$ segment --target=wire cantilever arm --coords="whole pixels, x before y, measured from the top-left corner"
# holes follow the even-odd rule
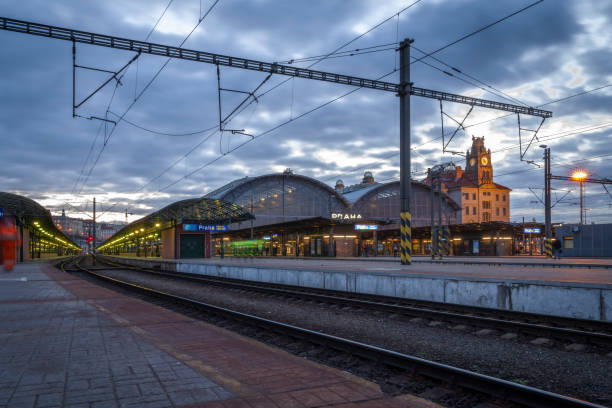
[[[568,195],[573,191],[569,190],[567,191],[566,191],[564,195],[560,198],[556,199],[555,204],[554,202],[551,206],[551,208],[553,208],[560,202]],[[605,189],[605,186],[604,187]],[[555,194],[556,196],[556,193]]]
[[[463,124],[473,110],[475,105],[472,105],[467,113],[461,121],[461,123],[443,111],[442,99],[439,100],[440,105],[441,119],[441,124],[443,153],[450,153],[459,155],[463,155],[463,153],[455,151],[447,150],[448,146],[455,136],[460,129],[463,129],[464,133],[466,130]],[[458,125],[448,140],[447,142],[445,139],[446,136],[444,130],[444,116],[448,117]]]
[[[539,125],[536,130],[522,128],[520,122],[520,113],[517,113],[518,130],[519,138],[519,142],[520,160],[540,167],[540,165],[531,160],[525,160],[524,158],[528,150],[532,144],[534,140],[540,141],[537,135],[543,124],[546,119],[545,117],[542,117],[541,121]],[[521,131],[525,131],[534,132],[526,148],[523,151],[522,144],[522,135]]]
[[[73,45],[73,71],[77,68],[107,72],[112,73],[112,75],[79,103],[75,103],[73,98],[73,112],[81,106],[113,80],[115,80],[121,85],[120,78],[117,77],[121,73],[141,55],[141,53],[139,50],[136,55],[125,64],[122,68],[115,72],[78,65],[76,63],[76,49]],[[73,82],[73,87],[76,85]],[[73,92],[76,90],[73,88]]]

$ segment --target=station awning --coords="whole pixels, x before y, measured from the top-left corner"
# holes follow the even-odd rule
[[[187,199],[173,203],[136,221],[129,224],[116,233],[101,245],[97,248],[101,249],[111,243],[117,243],[131,236],[145,234],[162,230],[181,223],[194,223],[211,225],[216,224],[228,224],[250,220],[255,218],[254,216],[242,208],[233,203],[216,199],[199,197],[199,198]]]
[[[0,192],[0,206],[3,216],[7,217],[15,217],[18,225],[22,225],[32,232],[36,233],[45,238],[50,242],[63,247],[68,247],[74,249],[80,249],[75,243],[56,227],[52,220],[50,212],[39,204],[33,200],[23,196],[5,192]]]

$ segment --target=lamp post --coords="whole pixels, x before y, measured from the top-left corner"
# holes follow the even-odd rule
[[[571,178],[576,181],[579,182],[580,194],[580,225],[584,224],[583,223],[583,193],[584,189],[583,184],[584,180],[587,178],[588,174],[583,170],[577,170],[572,174]]]

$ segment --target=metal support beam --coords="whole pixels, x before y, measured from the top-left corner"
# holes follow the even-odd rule
[[[398,94],[405,91],[412,95],[481,107],[546,118],[552,117],[552,112],[535,108],[479,99],[456,94],[415,87],[411,84],[405,85],[381,81],[278,64],[199,51],[106,35],[7,18],[0,16],[0,29],[27,34],[76,42],[93,45],[161,56],[244,69],[314,80],[337,83],[354,86],[391,92]]]
[[[411,95],[447,101],[481,107],[517,113],[545,118],[552,117],[552,112],[535,108],[517,105],[508,104],[500,102],[468,97],[461,95],[438,91],[415,87],[411,87]]]

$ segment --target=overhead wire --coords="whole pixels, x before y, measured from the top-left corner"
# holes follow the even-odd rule
[[[158,192],[164,191],[205,168],[213,164],[224,157],[239,149],[245,145],[278,129],[292,122],[318,110],[363,88],[357,87],[318,106],[303,113],[295,118],[291,118],[239,144],[226,152],[207,162],[189,173],[159,189]],[[431,52],[420,58],[423,59],[460,42],[495,25],[504,21],[513,16],[518,14],[543,1],[539,0],[525,7],[474,31],[432,52]],[[330,55],[338,51],[384,23],[395,17],[396,13],[359,36],[333,51]],[[282,82],[258,95],[257,99],[274,89],[290,80],[290,77]],[[375,79],[380,80],[396,72],[397,68],[392,71]],[[421,1],[418,0],[402,10],[404,11]],[[309,66],[310,67],[320,61],[317,61]],[[410,64],[417,62],[417,60],[410,62]],[[325,59],[324,56],[321,60]]]
[[[418,3],[423,0],[417,0],[386,19],[382,21],[363,33],[355,37],[329,53],[324,55],[308,67],[309,68],[326,59],[327,56],[332,55],[347,46],[356,41],[388,21],[397,15],[399,19],[399,15]],[[289,78],[256,96],[256,100],[262,98],[263,96],[287,82],[296,78]],[[167,171],[172,168],[186,156],[184,155],[156,177],[156,179],[160,177]],[[254,101],[251,101],[238,111],[236,115],[240,114],[250,106]],[[291,107],[290,120],[288,123],[298,118],[293,118],[293,101]],[[395,69],[382,77],[385,77],[397,71],[397,69]],[[195,146],[201,146],[200,142]],[[142,187],[137,191],[141,191],[143,187]],[[149,181],[146,185],[150,185]],[[323,105],[326,105],[332,102],[330,102]],[[190,150],[193,151],[195,147]],[[186,175],[185,178],[189,176],[190,175]]]
[[[124,118],[120,118],[120,115],[112,111],[108,112],[119,119],[119,120],[124,122],[134,127],[150,133],[158,135],[175,137],[192,136],[201,134],[209,131],[218,127],[218,125],[204,129],[195,131],[179,133],[172,133],[159,131],[150,129],[138,124],[128,120]]]
[[[443,50],[448,48],[487,29],[508,19],[525,11],[538,4],[543,2],[545,0],[538,0],[510,14],[480,28],[470,33],[465,35],[460,38],[437,49],[433,51],[428,53],[412,63],[419,62],[424,59],[438,53]]]
[[[502,98],[524,106],[528,106],[527,104],[508,94],[476,78],[472,75],[466,73],[462,70],[445,62],[438,58],[433,56],[428,56],[432,59],[456,72],[456,73],[464,76],[482,85],[478,85],[459,76],[435,66],[422,60],[414,58],[415,60],[442,72],[447,75],[463,81]],[[411,44],[411,48],[416,50],[424,55],[428,53]]]
[[[125,116],[142,96],[172,59],[172,57],[168,57],[162,65],[127,108],[119,117],[120,122]],[[117,128],[115,125],[111,130],[106,139],[83,184],[81,190],[86,184],[90,176],[97,164],[106,146]],[[220,0],[215,0],[213,4],[208,9],[204,15],[199,18],[197,23],[179,45],[179,48],[183,46],[197,28],[213,9]]]

